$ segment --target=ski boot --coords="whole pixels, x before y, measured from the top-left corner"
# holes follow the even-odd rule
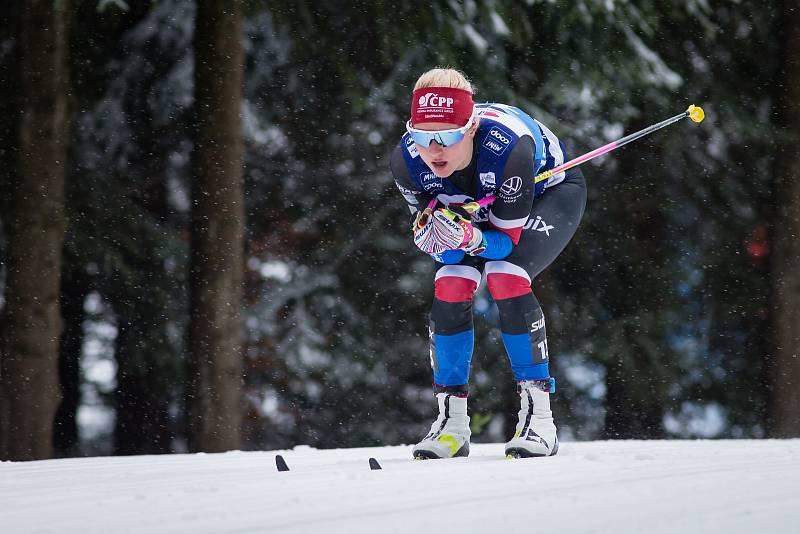
[[[436,396],[439,408],[439,414],[430,431],[418,444],[413,447],[413,455],[415,459],[436,459],[469,456],[469,442],[471,434],[469,423],[470,419],[467,415],[467,398],[439,392]]]
[[[521,400],[521,408],[518,414],[519,418],[514,436],[505,446],[505,453],[507,458],[514,458],[548,456],[556,455],[558,448],[558,440],[550,406],[549,394],[555,390],[555,382],[552,378],[543,380],[530,380],[518,382],[518,390]]]

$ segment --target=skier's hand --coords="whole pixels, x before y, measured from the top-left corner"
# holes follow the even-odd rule
[[[476,255],[485,250],[486,245],[482,231],[477,227],[472,225],[471,221],[463,216],[443,207],[435,211],[431,217],[434,227],[433,231],[437,241],[452,250],[459,249],[471,255]]]
[[[438,240],[434,232],[433,218],[429,209],[418,212],[412,223],[412,229],[414,242],[419,249],[428,254],[439,254],[449,249],[445,244]]]

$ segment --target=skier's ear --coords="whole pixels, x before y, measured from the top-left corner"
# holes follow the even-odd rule
[[[476,117],[475,122],[472,126],[468,131],[468,135],[473,138],[476,133],[479,126],[480,120],[480,118],[479,117]]]

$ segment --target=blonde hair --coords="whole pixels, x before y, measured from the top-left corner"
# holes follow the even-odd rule
[[[427,71],[418,78],[414,87],[414,91],[421,88],[434,87],[447,87],[467,90],[474,95],[474,88],[471,83],[461,71],[451,68],[435,68]]]

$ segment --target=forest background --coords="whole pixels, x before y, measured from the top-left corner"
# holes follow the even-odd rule
[[[563,439],[800,437],[800,156],[800,10],[793,1],[743,2],[730,0],[548,1],[469,0],[432,3],[166,0],[14,0],[0,14],[0,459],[283,448],[292,446],[343,447],[413,443],[421,437],[434,416],[427,336],[433,265],[410,241],[407,210],[390,177],[387,156],[403,132],[413,82],[423,71],[442,64],[462,69],[477,86],[476,100],[517,104],[553,129],[575,156],[698,104],[708,116],[700,126],[684,121],[583,166],[590,190],[586,215],[572,244],[533,286],[547,316],[552,374],[559,380],[553,408]],[[476,336],[471,413],[475,441],[507,441],[519,406],[489,294],[482,289],[476,297]]]

